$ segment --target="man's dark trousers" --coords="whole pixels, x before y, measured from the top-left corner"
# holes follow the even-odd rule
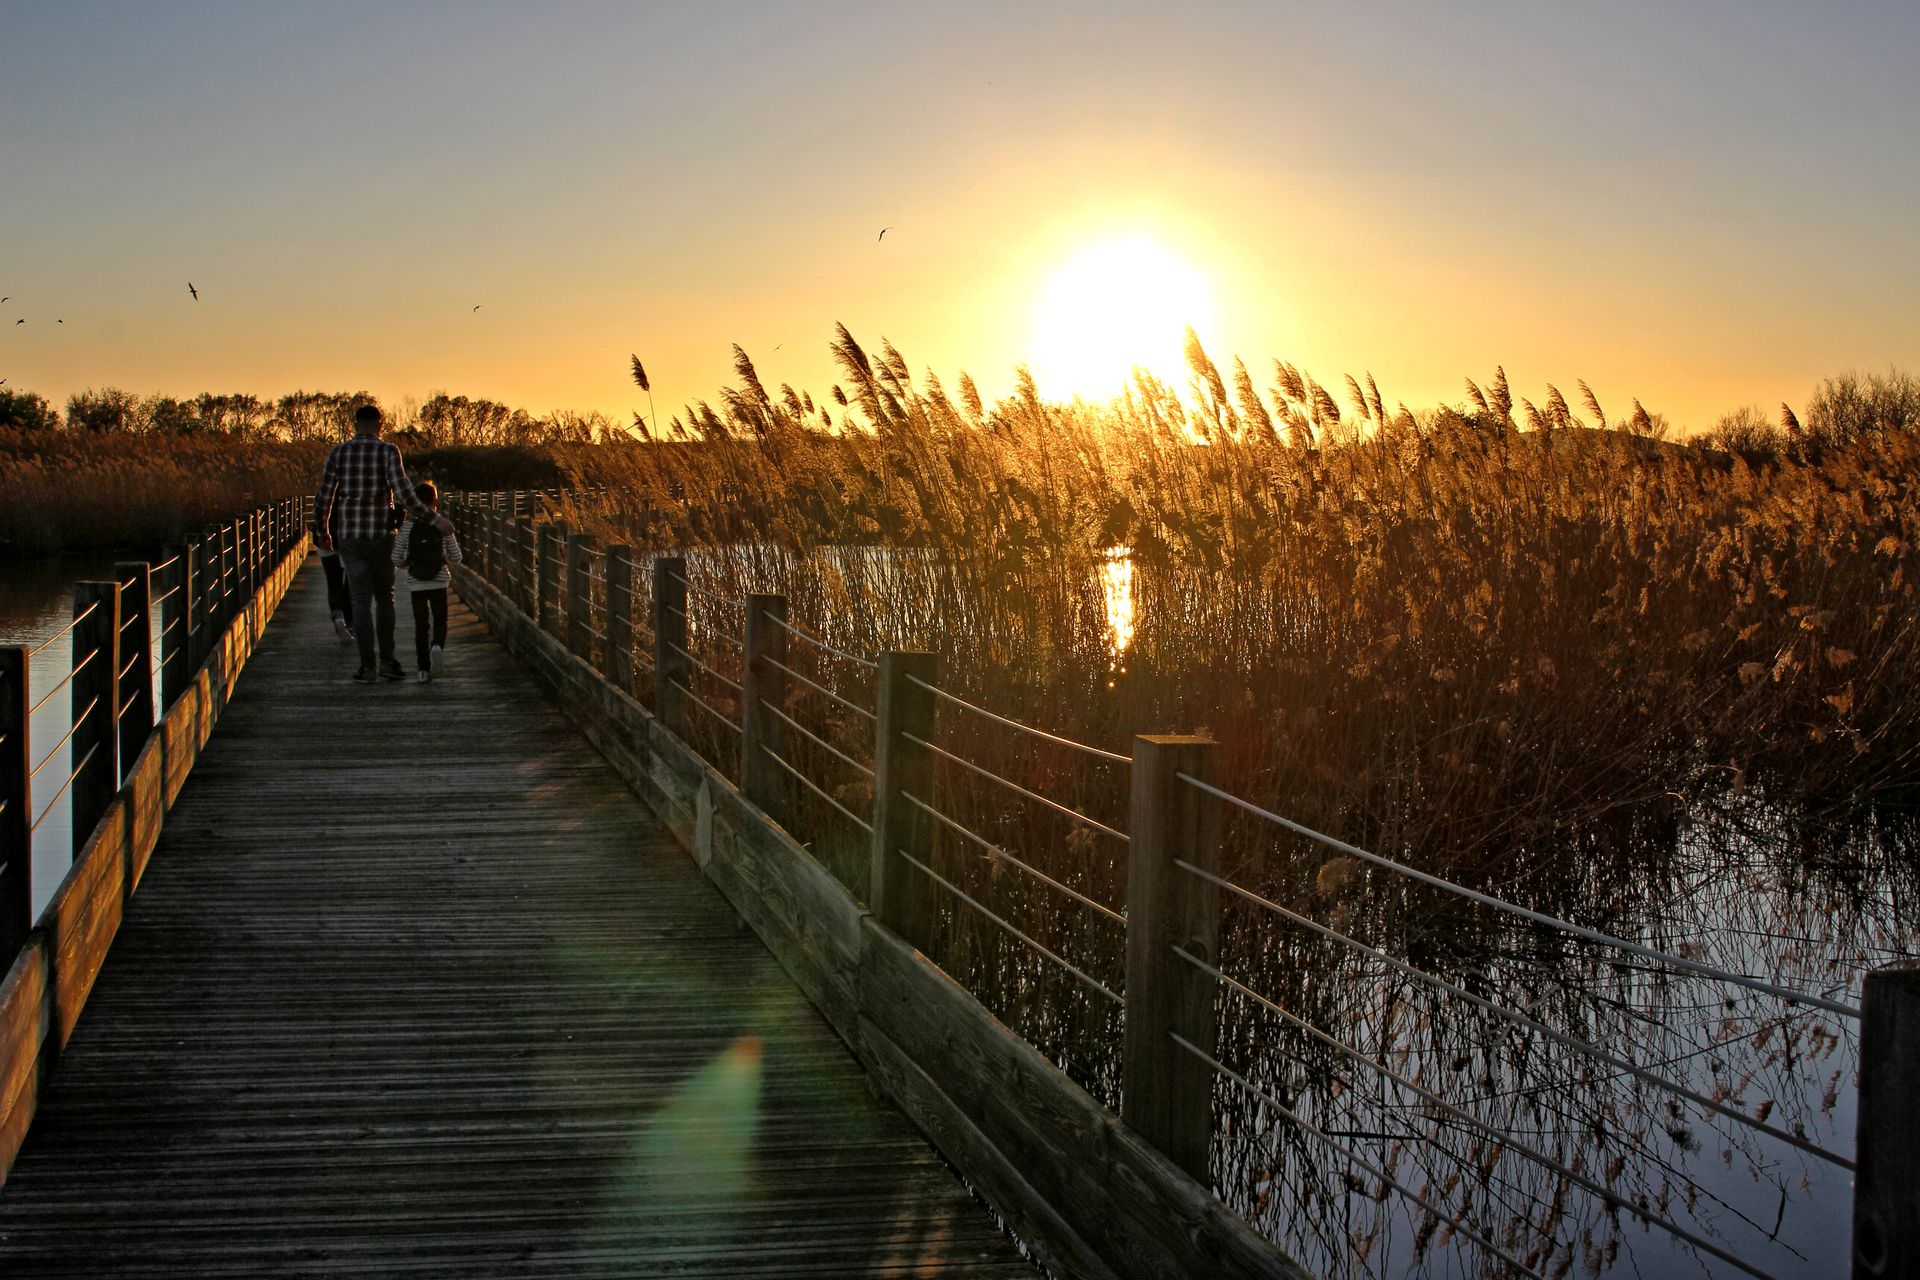
[[[379,657],[384,660],[393,659],[395,639],[394,568],[391,559],[393,542],[391,534],[382,537],[345,539],[339,544],[340,558],[344,566],[352,602],[354,627],[362,666],[372,668],[375,663],[376,624]]]

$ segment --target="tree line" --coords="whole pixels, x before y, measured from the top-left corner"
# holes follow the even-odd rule
[[[380,402],[368,392],[295,392],[272,399],[245,393],[204,393],[186,398],[155,394],[143,397],[119,388],[89,389],[69,397],[63,413],[39,393],[0,387],[0,429],[189,437],[220,436],[249,440],[293,442],[336,440],[351,433],[354,409],[363,404]],[[542,416],[493,400],[437,392],[421,403],[408,397],[387,412],[389,433],[414,444],[432,447],[491,446],[535,446],[560,443],[592,443],[631,438],[627,430],[603,414],[562,411]]]

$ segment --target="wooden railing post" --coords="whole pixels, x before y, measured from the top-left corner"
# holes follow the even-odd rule
[[[529,517],[516,517],[513,523],[515,543],[515,579],[514,602],[523,614],[530,618],[537,618],[537,605],[535,585],[537,563],[536,559],[534,530]]]
[[[1122,1120],[1203,1185],[1211,1185],[1209,1168],[1214,1070],[1173,1039],[1177,1035],[1209,1056],[1217,1050],[1214,980],[1174,954],[1176,946],[1210,965],[1218,965],[1218,887],[1174,865],[1178,859],[1217,875],[1219,855],[1219,807],[1177,775],[1208,780],[1214,743],[1205,738],[1185,736],[1137,736],[1133,751],[1122,1094]]]
[[[1868,972],[1863,984],[1853,1215],[1853,1280],[1873,1280],[1920,1275],[1920,1129],[1920,961],[1908,960]]]
[[[929,816],[908,798],[909,794],[928,806],[934,804],[932,752],[920,744],[933,742],[936,702],[930,688],[937,680],[937,658],[929,652],[884,651],[877,657],[875,787],[869,874],[869,903],[878,920],[915,947],[929,947],[936,918],[934,885],[907,857],[932,867],[933,825]]]
[[[31,927],[32,869],[31,842],[31,768],[29,650],[24,646],[0,646],[0,966],[9,966]]]
[[[566,586],[563,558],[567,531],[565,524],[555,522],[541,527],[538,575],[539,608],[538,621],[541,628],[556,639],[564,639],[561,629],[564,618],[562,595]]]
[[[510,565],[506,555],[505,531],[507,527],[507,519],[497,501],[486,513],[486,536],[488,543],[486,574],[487,580],[499,590],[505,591]]]
[[[168,566],[161,576],[161,632],[159,638],[161,662],[161,703],[163,708],[171,707],[191,680],[190,651],[192,608],[192,568],[193,543],[170,544],[166,549]]]
[[[152,574],[148,562],[117,562],[114,572],[121,585],[121,626],[119,663],[115,670],[125,670],[119,681],[118,720],[120,781],[125,781],[151,733],[154,722],[150,607]]]
[[[74,616],[80,619],[72,631],[73,664],[77,672],[70,683],[73,732],[71,757],[78,763],[69,794],[74,855],[80,852],[119,786],[116,725],[118,720],[117,675],[120,665],[120,583],[81,581],[74,586]]]
[[[608,547],[604,557],[606,638],[601,655],[601,670],[611,684],[629,695],[633,690],[632,635],[632,604],[633,576],[630,546],[615,544]]]
[[[591,663],[593,640],[590,629],[591,597],[590,556],[594,541],[589,535],[576,531],[566,533],[564,554],[566,581],[565,641],[569,652]]]
[[[236,580],[236,526],[231,521],[220,526],[217,535],[219,543],[219,581],[218,585],[219,617],[216,634],[224,632],[237,614]]]
[[[685,689],[691,676],[687,659],[687,617],[686,562],[683,557],[659,557],[652,564],[652,615],[655,667],[655,716],[669,732],[683,736],[685,731]]]
[[[189,676],[203,665],[210,651],[214,622],[215,590],[217,585],[212,576],[212,561],[217,555],[217,545],[204,537],[188,539],[193,555],[191,566],[193,587],[190,593],[192,606],[190,617],[192,632],[189,642]]]
[[[774,712],[786,710],[787,631],[783,625],[787,617],[787,598],[781,594],[748,594],[746,601],[742,687],[743,719],[740,776],[745,797],[778,820],[785,811],[787,775],[770,752],[785,755],[783,726]]]

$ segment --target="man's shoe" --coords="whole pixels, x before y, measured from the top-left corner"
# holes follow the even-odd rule
[[[352,630],[343,612],[335,611],[332,615],[332,623],[337,637],[344,641],[351,638],[353,634]]]
[[[444,675],[445,671],[445,655],[443,646],[435,645],[430,648],[430,660],[428,669],[436,676]]]
[[[404,671],[396,659],[388,658],[380,662],[378,673],[381,678],[397,681],[403,681],[405,677]]]
[[[352,677],[354,681],[364,683],[374,683],[377,679],[374,667],[363,665],[356,669]]]
[[[421,683],[429,683],[433,678],[432,673],[429,669],[423,668],[418,671],[418,681]]]

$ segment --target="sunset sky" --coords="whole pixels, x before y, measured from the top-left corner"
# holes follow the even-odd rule
[[[89,385],[168,393],[369,389],[390,403],[442,389],[544,410],[646,408],[627,376],[629,352],[646,362],[662,416],[728,382],[731,342],[746,346],[765,379],[823,392],[835,376],[826,349],[837,320],[870,345],[890,337],[917,370],[971,371],[990,399],[1030,360],[1051,393],[1096,392],[1085,358],[1136,341],[1134,318],[1196,322],[1217,360],[1241,353],[1263,386],[1277,355],[1331,386],[1371,370],[1389,402],[1455,402],[1502,362],[1522,396],[1585,378],[1611,413],[1634,397],[1688,428],[1742,404],[1800,403],[1822,375],[1920,365],[1920,96],[1912,87],[1920,4],[1889,4],[1159,3],[214,4],[0,3],[0,378],[57,401]]]

